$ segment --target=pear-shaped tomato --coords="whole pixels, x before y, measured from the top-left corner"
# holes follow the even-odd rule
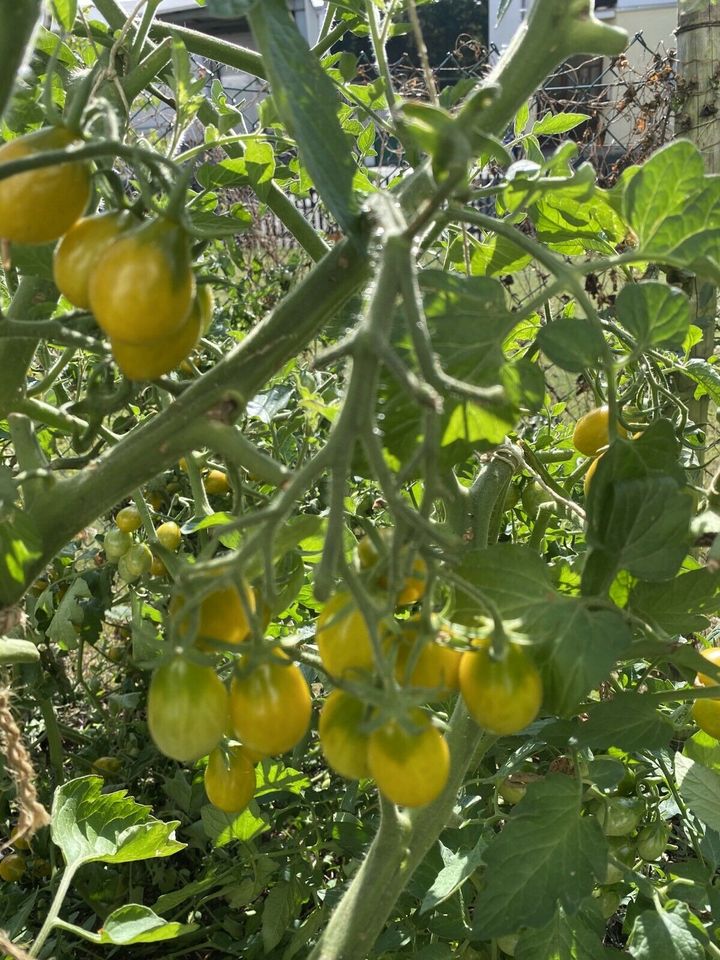
[[[196,760],[212,751],[223,736],[228,720],[228,695],[225,686],[211,667],[200,665],[178,655],[156,669],[151,680],[148,697],[148,724],[151,735],[158,749],[168,757],[185,762]]]
[[[53,274],[56,286],[65,297],[78,308],[90,309],[89,288],[89,278],[100,257],[124,230],[131,228],[137,222],[128,211],[112,211],[83,218],[76,221],[58,243],[53,256]]]
[[[231,683],[230,710],[233,730],[240,741],[250,749],[266,755],[281,754],[291,749],[300,741],[307,731],[310,721],[312,705],[309,687],[299,667],[281,653],[242,675],[236,676]]]
[[[90,276],[89,287],[90,305],[98,323],[111,339],[122,344],[145,344],[175,338],[188,320],[195,292],[195,284],[191,266],[188,235],[179,223],[167,217],[160,217],[125,232],[104,252]],[[191,349],[196,332],[186,337]],[[128,372],[135,378],[148,378],[146,373],[139,377],[133,372]]]
[[[17,243],[40,244],[52,241],[64,234],[83,213],[90,198],[90,167],[83,160],[42,167],[0,179],[0,237]],[[64,127],[49,127],[14,139],[0,146],[0,165],[13,161],[82,144],[77,136]]]

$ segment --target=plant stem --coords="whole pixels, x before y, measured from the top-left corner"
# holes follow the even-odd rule
[[[65,870],[59,885],[40,931],[30,951],[30,956],[35,958],[39,954],[44,944],[55,925],[61,908],[77,869],[77,865],[68,865]]]

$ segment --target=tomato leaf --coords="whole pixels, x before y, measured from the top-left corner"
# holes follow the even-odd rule
[[[692,812],[707,826],[716,831],[720,831],[720,774],[700,763],[696,762],[681,754],[675,754],[675,772],[680,794]]]
[[[52,809],[52,839],[61,849],[67,865],[76,868],[82,864],[97,861],[108,863],[123,863],[152,858],[169,856],[185,848],[186,844],[176,841],[174,834],[180,821],[161,822],[150,815],[151,808],[137,803],[125,790],[103,794],[104,781],[101,777],[89,776],[68,781],[55,791]]]
[[[630,594],[628,606],[632,612],[672,635],[702,631],[708,626],[707,617],[720,610],[720,573],[712,573],[706,567],[681,574],[670,582],[654,583],[638,582]]]
[[[599,367],[605,347],[603,335],[596,325],[586,318],[578,316],[561,316],[542,328],[537,335],[537,343],[548,358],[562,369],[577,373],[587,368]]]
[[[52,0],[52,7],[53,13],[63,31],[68,32],[71,30],[75,20],[77,8],[77,0]]]
[[[635,338],[637,350],[643,351],[656,344],[667,343],[681,346],[687,333],[692,317],[691,303],[683,291],[658,282],[648,281],[635,284],[627,284],[620,292],[616,301],[616,308],[619,321]]]
[[[703,159],[696,146],[687,141],[679,140],[658,151],[634,175],[627,186],[624,197],[624,214],[639,238],[639,256],[683,267],[718,281],[720,277],[720,183],[717,177],[705,175]]]
[[[521,934],[515,952],[515,960],[608,960],[612,955],[602,943],[606,924],[599,911],[585,905],[576,915],[570,916],[559,906],[550,922],[539,930],[527,931]]]
[[[475,846],[468,850],[450,851],[445,863],[424,896],[420,908],[420,914],[427,912],[446,900],[454,894],[477,869],[483,859],[483,853],[487,845],[485,840],[481,838]]]
[[[314,54],[309,49],[290,16],[285,0],[264,0],[247,11],[251,27],[266,67],[276,108],[285,125],[298,144],[300,156],[329,210],[346,233],[355,234],[359,223],[357,201],[353,189],[355,167],[348,138],[342,129],[337,116],[338,100],[334,85]]]
[[[630,631],[620,614],[609,610],[591,610],[581,599],[569,598],[562,602],[544,606],[534,618],[533,636],[543,638],[535,651],[535,658],[541,668],[545,708],[560,715],[569,715],[575,711],[583,697],[608,677],[617,660],[629,649],[632,639]]]
[[[552,773],[543,780],[530,784],[525,796],[514,809],[501,833],[495,835],[485,851],[484,885],[475,903],[473,935],[481,940],[516,932],[519,916],[526,927],[544,927],[559,903],[568,914],[575,914],[582,902],[592,891],[596,877],[602,876],[607,863],[607,845],[597,819],[581,816],[581,789],[573,778]]]
[[[269,825],[265,818],[257,813],[257,808],[253,811],[254,804],[239,814],[228,814],[208,803],[201,809],[201,820],[206,835],[212,840],[215,847],[221,847],[234,840],[246,842],[258,836],[269,829]]]
[[[576,734],[578,746],[606,749],[616,747],[627,751],[640,750],[659,750],[667,747],[673,736],[673,727],[669,720],[658,712],[656,703],[647,697],[633,693],[627,693],[591,705],[587,710],[587,720],[582,723]]]
[[[191,932],[198,928],[198,924],[184,924],[166,921],[155,913],[148,907],[137,904],[129,904],[115,910],[107,916],[100,931],[100,942],[104,944],[123,945],[158,942],[175,938]]]
[[[628,939],[628,951],[637,960],[654,960],[661,957],[665,960],[702,960],[706,955],[703,943],[707,941],[707,935],[699,919],[692,914],[687,904],[675,901],[668,904],[666,908],[655,911],[647,910],[636,917]]]

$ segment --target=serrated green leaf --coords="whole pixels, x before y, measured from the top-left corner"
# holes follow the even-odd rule
[[[75,20],[77,9],[77,0],[52,0],[52,5],[53,13],[59,24],[64,32],[69,32],[72,28]]]
[[[294,885],[288,881],[281,881],[270,889],[269,893],[264,902],[262,916],[262,936],[264,950],[266,954],[271,952],[282,939],[291,924],[296,909],[296,899]]]
[[[702,960],[706,955],[701,939],[704,933],[702,925],[691,913],[687,904],[675,902],[662,909],[644,911],[636,917],[628,939],[628,950],[635,960]]]
[[[327,207],[345,232],[349,234],[356,232],[359,222],[356,195],[353,189],[355,167],[348,138],[341,128],[337,115],[338,101],[335,87],[299,32],[289,13],[285,0],[263,0],[248,11],[251,27],[266,67],[275,105],[286,127],[297,143],[301,159],[311,176]]]
[[[115,910],[107,916],[100,931],[100,943],[124,946],[141,943],[150,943],[170,940],[194,931],[198,928],[198,924],[185,924],[167,921],[157,915],[148,907],[136,904],[129,904]]]
[[[695,394],[696,398],[708,395],[714,404],[720,404],[720,371],[717,366],[699,358],[693,358],[680,368],[684,375],[697,384]]]
[[[487,845],[482,838],[472,849],[451,852],[449,859],[435,878],[432,884],[423,898],[419,912],[422,914],[434,908],[452,896],[466,881],[482,862],[483,858],[483,853]]]
[[[691,811],[707,826],[716,831],[720,831],[720,775],[702,764],[694,761],[688,757],[678,753],[675,757],[675,772],[680,794]]]
[[[606,924],[599,911],[584,907],[574,916],[568,916],[560,906],[550,922],[542,929],[522,932],[515,951],[515,960],[606,960],[615,955],[602,944]]]
[[[688,141],[678,140],[655,153],[634,175],[627,186],[624,196],[624,214],[639,238],[638,255],[688,269],[716,280],[720,280],[720,178],[706,176],[702,157],[696,146]]]
[[[269,823],[261,816],[249,808],[238,814],[228,814],[207,803],[201,810],[201,819],[205,833],[215,847],[221,847],[235,840],[247,842],[271,828]]]
[[[691,304],[686,295],[680,290],[662,283],[651,281],[647,281],[635,284],[626,284],[616,299],[616,309],[619,321],[635,338],[638,350],[643,351],[656,344],[667,343],[680,346],[687,334],[692,316]]]
[[[580,725],[576,735],[578,745],[602,749],[614,747],[628,751],[645,750],[659,750],[667,747],[674,735],[673,726],[665,716],[658,712],[657,706],[650,698],[634,693],[627,693],[593,704],[587,708],[587,720]]]
[[[548,113],[538,120],[533,126],[531,131],[535,136],[546,135],[556,135],[568,132],[590,119],[587,114],[565,113],[552,114]]]
[[[537,336],[538,345],[550,360],[562,369],[577,373],[589,368],[599,367],[606,348],[603,334],[594,323],[583,317],[561,316],[541,328]]]
[[[617,660],[626,653],[632,643],[632,635],[621,615],[610,610],[595,610],[587,607],[579,598],[568,598],[563,602],[545,605],[533,619],[533,637],[541,641],[533,651],[543,676],[544,703],[551,712],[562,716],[574,713],[582,699],[608,677]]]
[[[573,778],[552,774],[541,781],[530,784],[524,798],[514,809],[503,829],[489,844],[484,855],[486,868],[483,874],[484,885],[475,901],[473,934],[481,940],[517,932],[519,916],[525,926],[533,928],[545,926],[559,904],[570,914],[575,913],[583,900],[591,894],[596,878],[604,873],[607,861],[607,845],[597,819],[582,816],[581,789]]]
[[[669,582],[655,583],[640,582],[632,589],[628,605],[631,612],[655,624],[670,634],[675,635],[701,631],[708,626],[707,617],[720,609],[720,574],[711,572],[705,568],[681,574]]]
[[[152,858],[169,856],[185,848],[186,844],[176,841],[173,834],[180,821],[162,822],[151,817],[150,807],[138,804],[125,790],[103,794],[104,781],[101,777],[89,776],[68,781],[55,791],[52,809],[52,839],[62,850],[66,864],[75,868],[82,864],[97,861],[108,863],[123,863]]]

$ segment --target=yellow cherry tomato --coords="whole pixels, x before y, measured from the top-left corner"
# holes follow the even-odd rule
[[[329,766],[339,774],[349,779],[358,779],[369,776],[367,759],[369,736],[362,729],[365,716],[365,705],[359,700],[340,690],[334,690],[327,698],[320,713],[318,727],[320,745]]]
[[[230,713],[233,730],[240,741],[251,749],[267,755],[282,754],[293,748],[305,735],[309,726],[312,708],[311,695],[307,682],[298,666],[280,653],[270,660],[257,666],[245,675],[234,677],[231,685],[230,702]]]
[[[220,470],[211,470],[203,481],[206,492],[211,495],[222,496],[228,494],[231,489],[229,480],[227,474]]]
[[[153,556],[150,571],[151,576],[156,577],[163,577],[167,575],[167,569],[164,563],[160,558],[153,554]]]
[[[368,767],[380,791],[387,799],[396,804],[411,807],[423,806],[435,800],[446,785],[449,773],[450,759],[448,746],[440,731],[433,726],[427,716],[419,708],[411,712],[412,723],[417,727],[417,732],[409,732],[398,721],[392,721],[370,733],[368,748]]]
[[[330,676],[337,678],[343,678],[359,672],[372,670],[374,666],[374,654],[371,637],[365,620],[349,593],[341,591],[330,598],[319,615],[317,623],[316,640],[323,665]]]
[[[89,288],[89,278],[100,257],[118,237],[123,231],[138,223],[129,211],[112,211],[82,218],[76,221],[58,243],[55,249],[53,259],[53,273],[55,284],[63,295],[78,308],[90,309]]]
[[[597,469],[601,456],[599,456],[593,460],[584,476],[583,483],[585,497],[588,497],[591,482]]]
[[[242,747],[238,745],[232,745],[224,749],[217,747],[210,753],[204,775],[205,789],[209,800],[217,808],[227,813],[238,813],[245,809],[253,798],[256,786],[255,766],[248,758]]]
[[[102,756],[93,761],[92,766],[95,771],[102,775],[108,775],[112,776],[120,771],[122,764],[120,759],[116,757]]]
[[[700,655],[715,666],[720,667],[720,647],[706,648],[700,651]],[[710,676],[702,673],[697,673],[695,680],[696,684],[706,686],[713,686],[718,684],[717,680]]]
[[[198,631],[195,643],[200,649],[207,651],[215,649],[212,641],[235,645],[243,643],[250,634],[250,625],[240,593],[234,584],[211,592],[202,599],[199,609]],[[244,583],[245,598],[250,610],[254,611],[256,607],[255,592]],[[177,595],[170,603],[170,612],[174,614],[182,609],[186,599],[181,595]],[[180,627],[181,634],[189,627],[181,620]]]
[[[159,542],[167,549],[173,551],[177,551],[181,543],[182,537],[181,531],[179,525],[173,521],[167,521],[156,528],[156,536]]]
[[[221,740],[228,721],[228,694],[224,685],[211,667],[199,665],[178,655],[154,670],[149,687],[147,717],[150,734],[158,749],[168,757],[183,762],[193,761],[210,753]]]
[[[12,242],[28,244],[43,244],[54,240],[63,235],[83,213],[90,198],[90,169],[88,163],[75,161],[30,170],[0,180],[0,236]],[[5,163],[75,145],[81,145],[82,141],[66,128],[54,127],[39,130],[12,140],[0,146],[0,166]]]
[[[0,862],[0,878],[5,881],[10,882],[18,882],[23,876],[26,869],[25,859],[21,856],[17,854],[7,854]]]
[[[579,419],[575,426],[573,434],[573,444],[577,450],[587,456],[595,457],[605,447],[609,444],[609,411],[607,405],[590,411]],[[618,423],[618,434],[626,437],[627,431]]]
[[[521,646],[513,642],[508,643],[504,656],[500,660],[492,656],[490,639],[486,639],[479,642],[476,648],[463,654],[459,669],[460,688],[468,710],[477,723],[490,732],[500,735],[507,735],[519,732],[535,719],[540,709],[542,698],[542,684],[539,672]]]
[[[175,339],[188,320],[195,293],[195,282],[191,267],[189,241],[186,233],[180,224],[168,218],[161,217],[143,224],[122,234],[101,256],[90,276],[89,293],[91,307],[99,325],[112,340],[124,344],[140,344]]]
[[[111,339],[111,347],[114,359],[125,376],[131,380],[153,380],[170,372],[194,349],[200,334],[200,313],[194,300],[189,317],[179,330],[166,338],[140,343],[129,343],[116,339]]]
[[[697,699],[694,703],[691,711],[693,718],[700,729],[716,739],[720,739],[720,700],[712,699]]]
[[[459,688],[459,667],[463,652],[438,643],[435,638],[426,640],[418,654],[413,653],[418,636],[418,624],[409,620],[402,628],[398,644],[395,665],[395,675],[399,683],[434,690],[441,699]],[[413,657],[412,670],[408,678],[408,660]]]
[[[142,520],[140,512],[136,506],[129,506],[121,509],[117,514],[115,520],[116,525],[121,531],[131,533],[140,528],[142,524]]]

